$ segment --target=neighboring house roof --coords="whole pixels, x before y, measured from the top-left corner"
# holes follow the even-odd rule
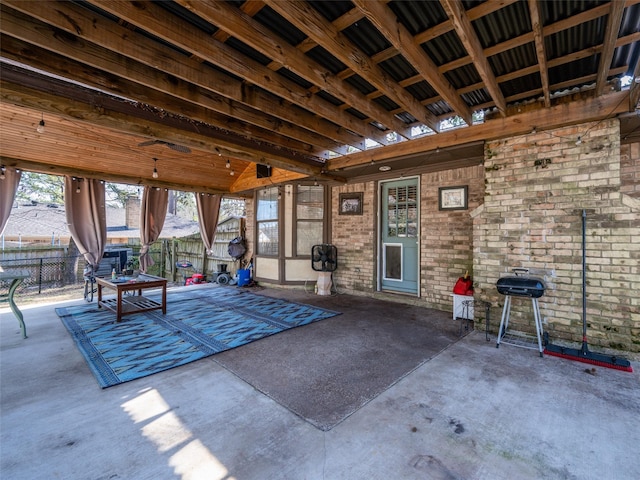
[[[69,237],[64,206],[51,204],[49,205],[39,204],[37,205],[21,205],[13,207],[4,232],[5,237],[16,237],[20,236],[31,237]],[[107,207],[106,211],[107,221],[107,237],[128,238],[140,238],[139,229],[133,229],[125,227],[125,209]],[[181,237],[191,235],[199,232],[199,225],[197,220],[190,220],[171,214],[167,214],[160,238]]]

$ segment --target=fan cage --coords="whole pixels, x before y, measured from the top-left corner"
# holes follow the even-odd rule
[[[332,272],[336,270],[338,265],[337,249],[334,245],[328,244],[319,244],[313,246],[311,252],[311,266],[314,271],[327,272]]]

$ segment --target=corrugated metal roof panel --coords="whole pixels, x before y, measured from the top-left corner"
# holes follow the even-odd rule
[[[540,13],[542,20],[544,26],[563,20],[582,12],[587,11],[602,4],[609,3],[607,0],[564,0],[562,1],[549,1],[539,2]]]
[[[550,84],[554,84],[571,80],[571,79],[580,77],[583,75],[596,74],[599,62],[600,55],[598,54],[582,59],[549,69],[549,80]],[[579,86],[583,84],[577,84],[574,86]],[[576,72],[580,72],[582,74],[577,74]],[[592,83],[591,81],[587,83]]]
[[[373,92],[377,90],[375,87],[358,75],[354,74],[347,78],[345,81],[356,88],[362,93],[366,95]]]
[[[391,45],[389,41],[378,32],[378,31],[368,19],[364,18],[341,31],[350,41],[369,56],[371,56],[390,47]]]
[[[427,108],[430,112],[436,116],[441,116],[446,115],[452,113],[451,109],[447,102],[442,100],[428,105]]]
[[[424,80],[409,86],[405,89],[420,101],[430,98],[434,97],[439,94],[433,89],[433,87]]]
[[[397,109],[401,107],[386,96],[384,95],[374,99],[375,102],[379,104],[388,111],[396,110]]]
[[[378,64],[380,68],[390,75],[397,83],[407,78],[413,77],[418,73],[406,59],[400,55],[396,55]]]
[[[475,106],[484,104],[491,101],[491,97],[485,89],[481,89],[463,94],[461,96],[466,103],[472,107]]]
[[[355,5],[350,1],[338,1],[312,0],[307,2],[311,5],[320,13],[331,22],[353,9]]]
[[[541,89],[540,75],[536,73],[524,76],[515,79],[500,83],[500,88],[504,96],[508,97],[525,92],[529,92],[534,90]],[[539,94],[534,95],[539,97]],[[521,102],[523,99],[519,99]]]
[[[426,42],[421,45],[434,62],[439,66],[468,55],[457,35],[454,31],[450,31],[444,34]]]
[[[268,6],[264,6],[258,13],[253,16],[253,19],[268,27],[276,34],[285,40],[290,44],[296,46],[307,38],[307,35],[298,29]]]
[[[409,31],[414,36],[447,20],[448,18],[444,10],[438,2],[421,0],[415,1],[401,1],[393,1],[387,4],[401,22]]]
[[[444,73],[444,75],[455,88],[460,89],[466,86],[480,82],[481,78],[473,64],[468,64],[453,70]]]
[[[321,65],[335,75],[342,71],[346,69],[346,67],[343,63],[320,46],[317,46],[310,50],[306,53],[312,60]]]
[[[529,12],[526,2],[517,2],[476,20],[472,24],[483,47],[486,48],[516,37],[530,31],[531,27]]]
[[[530,43],[523,45],[487,58],[493,72],[496,77],[522,69],[538,63],[537,56],[534,43]]]

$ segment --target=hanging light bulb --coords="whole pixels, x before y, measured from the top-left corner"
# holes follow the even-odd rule
[[[81,192],[80,183],[81,179],[79,178],[77,178],[76,181],[76,186],[75,193],[79,193]]]
[[[155,179],[159,178],[158,177],[158,172],[156,166],[157,158],[153,158],[154,162],[154,166],[152,176]]]
[[[225,167],[228,169],[230,169],[231,168],[230,161],[231,160],[227,159]]]
[[[230,172],[230,176],[234,176],[235,174],[234,170],[231,170]]]
[[[43,114],[42,113],[42,118],[39,123],[36,129],[37,132],[41,134],[43,134],[45,131],[45,122],[43,118]]]
[[[578,136],[578,138],[576,142],[574,143],[577,145],[581,145],[582,141],[581,136]]]
[[[6,167],[3,165],[1,165],[0,168],[0,180],[4,180],[5,179],[5,175]]]

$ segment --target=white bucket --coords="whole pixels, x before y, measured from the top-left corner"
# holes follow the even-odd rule
[[[331,295],[332,276],[331,272],[320,272],[318,277],[317,284],[317,295]]]

